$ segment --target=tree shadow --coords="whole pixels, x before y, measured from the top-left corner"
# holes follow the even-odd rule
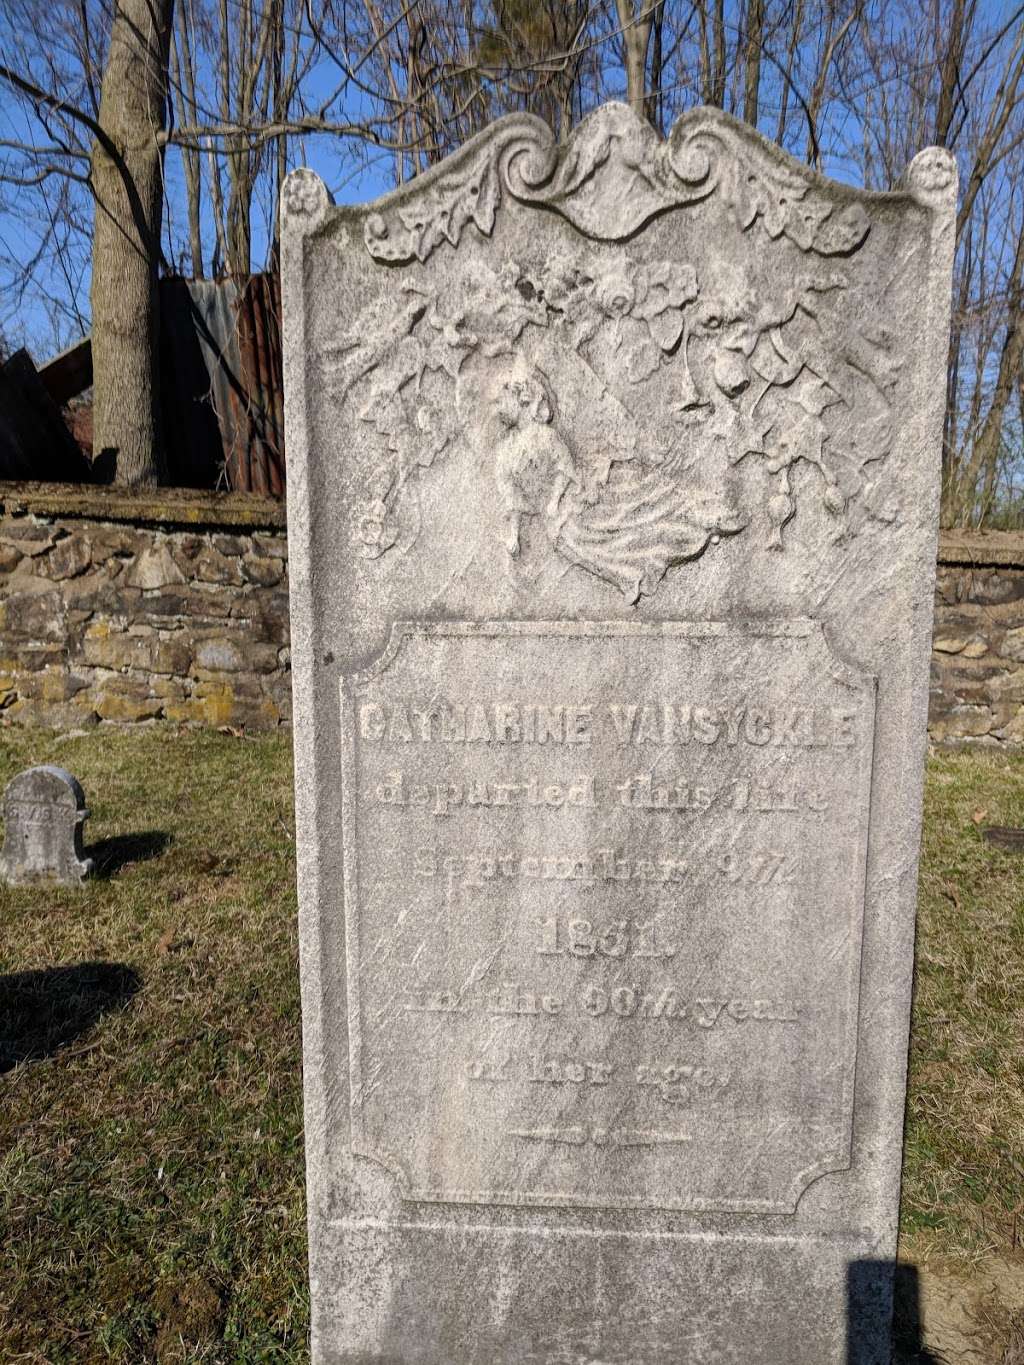
[[[908,1365],[946,1365],[945,1359],[925,1348],[922,1336],[919,1274],[915,1266],[883,1259],[864,1259],[851,1262],[847,1269],[847,1365]]]
[[[0,1076],[24,1061],[39,1060],[52,1055],[90,1029],[104,1014],[124,1006],[141,987],[141,977],[132,967],[118,963],[89,962],[71,965],[0,975]]]
[[[159,831],[144,831],[102,839],[86,847],[83,856],[93,860],[93,877],[103,880],[111,878],[127,865],[151,859],[160,856],[172,842],[170,834]]]

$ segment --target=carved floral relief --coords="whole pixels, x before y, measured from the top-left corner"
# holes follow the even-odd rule
[[[604,243],[586,238],[543,258],[468,259],[457,290],[440,295],[411,272],[369,305],[323,356],[324,377],[336,400],[353,404],[377,443],[378,459],[352,527],[368,559],[381,559],[408,540],[408,494],[440,461],[461,459],[468,441],[490,468],[502,516],[500,554],[517,561],[527,527],[539,531],[552,554],[616,587],[631,603],[653,594],[669,569],[694,559],[723,537],[746,536],[779,553],[801,500],[817,498],[836,539],[855,534],[867,519],[890,520],[896,516],[882,472],[893,438],[893,392],[900,366],[884,327],[857,329],[843,300],[851,282],[849,258],[859,250],[871,226],[861,203],[835,204],[787,166],[746,146],[719,120],[681,122],[665,144],[626,109],[611,107],[583,125],[559,156],[536,120],[512,119],[455,157],[451,169],[397,207],[367,215],[364,236],[370,256],[392,262],[426,258],[446,242],[455,247],[470,224],[488,236],[505,194],[554,209]],[[782,236],[802,251],[805,269],[749,272],[741,265],[716,278],[690,259],[641,259],[634,243],[620,241],[655,213],[720,194],[737,233],[758,235],[758,250],[770,252]],[[761,480],[722,477],[753,460],[764,470]],[[670,401],[650,402],[651,384]]]

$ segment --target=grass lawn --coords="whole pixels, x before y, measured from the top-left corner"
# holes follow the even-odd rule
[[[123,1361],[286,1362],[308,1359],[290,740],[152,729],[66,737],[8,729],[0,732],[0,785],[29,763],[58,762],[81,777],[93,812],[86,833],[102,873],[81,891],[0,889],[0,1017],[0,1357],[4,1362]],[[980,837],[980,824],[1024,825],[1024,761],[978,752],[936,757],[929,770],[903,1214],[904,1248],[913,1259],[974,1266],[988,1254],[1011,1255],[1024,1234],[1024,858],[990,848]]]
[[[72,1035],[87,1015],[140,984],[123,1009],[109,1011],[46,1060],[27,1060],[0,1075],[0,1360],[12,1361],[300,1361],[308,1358],[298,987],[289,741],[159,729],[68,738],[8,729],[0,734],[0,785],[28,763],[56,762],[74,771],[86,789],[92,816],[85,829],[89,843],[129,832],[169,836],[165,851],[150,857],[162,840],[99,849],[107,869],[81,891],[0,889],[0,972],[25,973],[60,964],[112,964],[67,982],[55,1016],[47,1019],[37,977],[0,985],[0,1040],[9,1036],[11,994],[16,1036],[0,1071],[52,1031]]]
[[[985,825],[1024,826],[1024,759],[977,751],[934,756],[928,766],[918,920],[915,1001],[912,1034],[901,1226],[905,1247],[924,1257],[937,1254],[972,1260],[985,1253],[1012,1254],[1024,1247],[1024,853],[1003,852],[981,839]]]

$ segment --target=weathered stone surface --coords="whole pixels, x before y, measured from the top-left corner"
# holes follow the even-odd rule
[[[72,535],[58,542],[49,555],[47,568],[49,577],[58,580],[73,578],[85,573],[92,563],[92,550],[88,540],[80,535]]]
[[[887,1358],[900,1159],[955,194],[953,159],[930,149],[910,164],[904,193],[876,197],[827,183],[716,111],[686,114],[664,144],[624,106],[604,107],[559,147],[533,118],[505,119],[432,172],[373,205],[334,208],[312,172],[293,172],[282,194],[289,512],[314,1361],[401,1365],[666,1365],[674,1361],[881,1365]]]
[[[932,721],[929,728],[932,738],[938,743],[947,742],[951,739],[978,737],[986,734],[992,729],[993,716],[988,707],[983,705],[955,704],[942,717]]]
[[[177,565],[168,547],[162,544],[142,551],[128,567],[126,581],[129,586],[152,591],[167,586],[186,582],[185,577]]]
[[[1024,668],[1019,668],[1009,672],[1002,672],[991,679],[990,686],[990,691],[994,698],[1002,701],[1011,700],[1024,701]]]
[[[247,542],[240,537],[227,535],[214,535],[213,540],[213,547],[222,555],[235,556],[243,554],[247,548]]]
[[[104,526],[90,530],[90,540],[93,562],[101,565],[113,557],[133,555],[138,549],[139,532],[133,528],[110,526]]]
[[[195,646],[195,661],[198,668],[209,673],[238,673],[246,671],[270,672],[279,667],[277,651],[272,645],[256,644],[249,641],[236,642],[229,638],[221,637],[201,640]]]
[[[141,600],[140,590],[128,588],[126,584],[115,581],[118,575],[101,569],[62,584],[62,598],[68,609],[87,613],[91,616],[98,612],[123,621],[131,613],[132,605]]]
[[[15,653],[18,667],[29,672],[34,672],[46,669],[59,668],[65,657],[65,652],[61,645],[49,643],[28,643],[16,648]]]
[[[241,569],[244,576],[247,581],[266,587],[271,587],[279,583],[283,575],[283,560],[276,558],[265,558],[257,556],[245,558],[241,563]]]
[[[11,572],[17,565],[23,557],[22,553],[16,546],[0,543],[0,573],[6,574]]]
[[[136,604],[134,615],[135,620],[164,617],[197,618],[210,618],[225,617],[231,612],[234,594],[203,589],[197,585],[184,588],[179,588],[172,585],[166,591],[144,599]]]
[[[0,703],[6,723],[72,726],[167,719],[268,729],[289,721],[288,622],[284,536],[269,529],[280,524],[281,507],[271,501],[222,495],[161,490],[174,514],[168,526],[159,525],[160,506],[110,490],[19,485],[16,498],[8,485],[0,491],[0,639]],[[225,636],[230,615],[238,608],[230,627],[230,670],[195,665],[194,643]],[[273,570],[278,585],[269,589],[242,577],[241,557],[282,560]],[[46,524],[25,517],[32,508],[54,519]],[[231,523],[245,528],[226,538],[220,528]],[[212,541],[221,541],[232,553],[223,555]],[[196,531],[181,531],[185,522],[197,525]]]
[[[932,644],[933,651],[944,654],[959,654],[964,652],[973,641],[963,637],[943,635],[934,637]]]
[[[1017,709],[1013,715],[997,733],[1000,739],[1006,742],[1018,744],[1024,743],[1024,706]]]
[[[58,531],[54,527],[33,522],[9,521],[4,526],[1,540],[15,546],[21,554],[30,557],[45,553],[54,545],[58,537]]]
[[[178,554],[178,561],[185,575],[206,583],[240,585],[244,581],[237,556],[225,556],[210,545],[202,543],[190,554],[182,553]]]
[[[253,548],[256,555],[270,558],[287,559],[287,538],[283,535],[261,535],[257,534],[252,537]]]
[[[77,780],[64,769],[49,764],[23,771],[7,784],[3,797],[4,845],[0,857],[0,878],[13,885],[47,882],[65,885],[78,885],[92,868],[92,861],[83,857],[82,827],[88,815],[83,791]]]
[[[101,628],[94,632],[87,630],[83,640],[83,656],[86,663],[99,667],[115,670],[129,669],[159,674],[187,674],[193,652],[185,638],[167,639],[154,634],[136,635],[125,633],[109,633]]]
[[[45,580],[38,580],[30,584],[19,583],[17,591],[9,591],[6,597],[0,604],[0,623],[7,637],[20,636],[36,640],[59,640],[63,631],[61,618],[62,604],[60,596]]]
[[[100,689],[93,689],[92,705],[101,720],[129,723],[155,719],[164,714],[165,699],[154,694],[148,683],[118,676]]]
[[[282,591],[269,590],[257,593],[252,591],[236,594],[230,605],[230,615],[234,618],[260,624],[273,634],[273,638],[283,640],[287,639],[287,628],[282,632],[282,623],[287,623],[289,606],[288,594]]]

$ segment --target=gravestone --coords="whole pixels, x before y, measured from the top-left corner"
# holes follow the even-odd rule
[[[284,319],[306,1118],[314,1361],[433,1365],[836,1365],[887,1361],[899,1186],[956,181],[953,158],[932,148],[913,160],[899,193],[869,194],[820,178],[735,120],[710,109],[684,114],[664,143],[626,107],[606,105],[560,145],[532,116],[504,118],[430,172],[370,205],[334,207],[318,177],[298,169],[283,187]]]
[[[92,871],[92,860],[83,858],[82,837],[83,825],[88,816],[83,789],[75,777],[64,769],[53,765],[42,765],[25,770],[10,781],[4,792],[3,805],[5,836],[0,861],[0,878],[12,885],[46,882],[64,885],[77,885]]]

